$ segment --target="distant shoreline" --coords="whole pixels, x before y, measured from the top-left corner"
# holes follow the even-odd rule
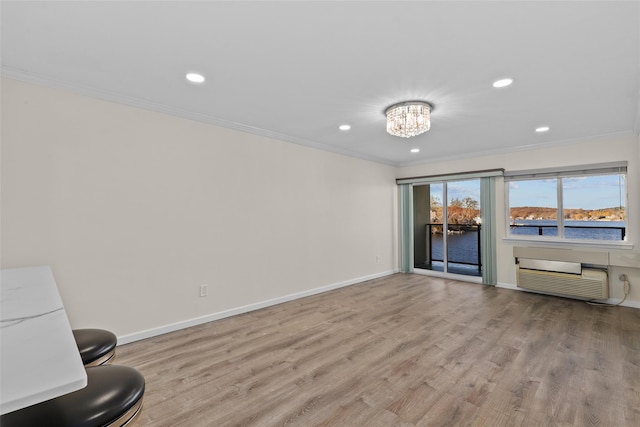
[[[565,220],[582,221],[624,221],[626,217],[625,207],[610,207],[608,208],[592,209],[570,208],[563,209]],[[557,208],[545,207],[540,207],[523,206],[519,207],[510,207],[509,212],[510,220],[557,220],[557,216],[558,212]]]

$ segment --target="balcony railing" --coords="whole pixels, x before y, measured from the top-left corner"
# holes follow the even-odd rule
[[[450,236],[447,246],[447,271],[452,272],[459,272],[462,274],[481,275],[482,266],[481,259],[480,224],[448,224],[446,233]],[[427,265],[432,269],[432,262],[444,263],[443,245],[434,249],[434,240],[439,240],[437,236],[443,234],[444,224],[440,223],[428,223],[425,230],[428,244]],[[465,268],[455,268],[455,266],[468,266]],[[477,272],[473,269],[467,268],[477,266]]]
[[[481,257],[482,257],[480,236],[481,224],[448,224],[446,233],[449,237],[447,247],[447,271],[471,275],[481,275],[482,269]],[[444,271],[444,247],[442,235],[444,231],[444,223],[426,223],[425,228],[427,247],[426,261],[420,261],[415,268],[424,268]],[[565,225],[565,237],[580,239],[603,240],[614,240],[619,236],[620,240],[624,240],[626,233],[626,226],[593,226]],[[529,231],[514,234],[548,236],[557,235],[557,225],[519,224],[512,224],[510,229],[515,230]]]
[[[624,240],[626,235],[626,227],[620,226],[586,226],[564,225],[564,229],[573,229],[577,231],[571,238],[582,238],[590,240],[616,240],[615,238],[611,239],[600,239],[592,237],[594,230],[617,230],[620,234],[620,241]],[[542,236],[557,236],[557,225],[520,224],[511,224],[510,226],[511,230],[526,229],[537,229],[537,235]],[[532,233],[511,233],[513,234],[536,235],[535,231]],[[545,233],[545,230],[548,230],[552,232]]]

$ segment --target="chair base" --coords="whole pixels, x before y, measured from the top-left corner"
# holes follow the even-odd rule
[[[86,367],[90,367],[109,364],[113,362],[115,358],[115,347],[113,350],[101,357],[84,365]]]
[[[135,405],[119,418],[111,423],[106,427],[124,427],[130,424],[137,417],[140,412],[142,408],[142,402],[143,404],[142,397]]]

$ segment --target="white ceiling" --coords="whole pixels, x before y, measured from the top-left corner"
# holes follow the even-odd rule
[[[407,165],[558,144],[606,134],[638,132],[640,89],[640,1],[378,2],[235,1],[15,2],[1,1],[2,75],[68,89],[99,97],[393,165]],[[383,111],[392,103],[416,99],[433,103],[432,130],[415,138],[403,139],[386,135]],[[202,72],[208,80],[199,86],[184,81],[188,71]],[[506,75],[516,81],[508,88],[494,89],[491,82]],[[552,130],[541,135],[533,130],[547,124]],[[345,122],[353,127],[348,133],[337,129]],[[422,149],[417,155],[408,151],[415,147]]]

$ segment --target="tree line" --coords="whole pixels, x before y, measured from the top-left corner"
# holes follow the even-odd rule
[[[567,208],[563,209],[564,219],[575,220],[617,220],[624,221],[626,217],[625,207],[612,207],[610,208],[595,209],[591,210],[578,208],[574,209]],[[558,219],[558,212],[557,208],[543,207],[514,207],[510,208],[510,215],[512,219],[531,219],[554,220]]]
[[[447,207],[448,217],[448,224],[477,224],[477,219],[480,215],[480,207],[479,202],[471,197],[465,197],[461,199],[457,198],[452,199]],[[440,223],[443,219],[443,208],[442,203],[438,197],[431,196],[431,206],[432,216],[431,221],[434,223]]]

